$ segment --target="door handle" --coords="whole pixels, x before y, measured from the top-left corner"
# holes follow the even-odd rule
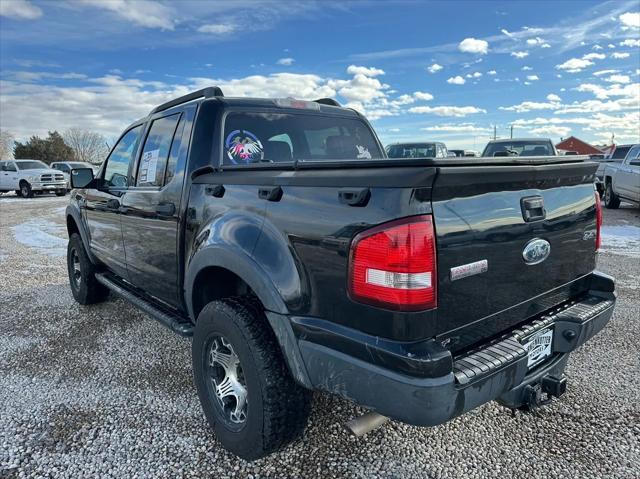
[[[266,187],[260,188],[258,192],[259,198],[269,201],[278,202],[282,197],[283,192],[281,186],[277,186],[273,187]]]
[[[159,203],[156,207],[155,209],[156,213],[160,216],[173,216],[176,210],[175,204],[173,203]]]
[[[113,210],[118,210],[120,207],[120,202],[116,199],[111,199],[107,201],[106,206],[108,209]]]
[[[370,198],[370,192],[369,188],[363,188],[361,189],[343,189],[339,190],[338,195],[340,203],[346,204],[350,206],[354,206],[359,207],[366,206]]]

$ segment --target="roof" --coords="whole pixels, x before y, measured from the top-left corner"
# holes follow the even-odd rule
[[[548,141],[550,142],[551,140],[547,138],[503,138],[505,139],[500,139],[490,140],[489,143],[509,142],[528,141]]]
[[[586,154],[599,154],[603,152],[601,150],[573,136],[566,139],[555,145],[557,149],[561,149],[569,151],[575,151],[579,154],[585,155]]]

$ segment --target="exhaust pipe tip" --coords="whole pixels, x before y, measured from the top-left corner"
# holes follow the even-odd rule
[[[389,418],[372,411],[355,418],[345,423],[345,428],[352,434],[357,437],[361,437],[371,431],[380,427],[390,420]]]

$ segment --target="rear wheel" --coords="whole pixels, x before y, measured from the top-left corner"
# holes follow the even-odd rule
[[[224,447],[245,460],[254,460],[280,449],[300,436],[306,424],[310,409],[310,392],[297,384],[290,375],[275,337],[259,305],[247,297],[210,302],[202,311],[198,317],[192,344],[192,357],[195,383],[206,418]]]
[[[605,205],[608,209],[617,209],[620,204],[620,200],[613,190],[611,181],[606,183],[604,199]]]
[[[78,233],[73,233],[70,238],[68,245],[67,262],[69,279],[71,290],[75,300],[79,303],[85,305],[97,303],[105,300],[108,296],[109,290],[95,279],[95,267],[89,259],[84,248],[81,237]]]
[[[20,195],[25,198],[32,198],[33,196],[33,192],[29,183],[25,181],[22,181],[19,186],[20,186]]]

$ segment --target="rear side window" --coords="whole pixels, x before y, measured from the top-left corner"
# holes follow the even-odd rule
[[[180,113],[157,119],[153,121],[146,139],[140,160],[136,186],[162,186],[164,183],[165,172],[174,135],[180,117]]]
[[[382,158],[382,153],[370,128],[358,118],[353,118],[297,113],[251,113],[247,112],[237,113],[231,112],[225,119],[223,153],[224,163],[234,165],[241,164],[283,162],[298,160],[363,159]]]

